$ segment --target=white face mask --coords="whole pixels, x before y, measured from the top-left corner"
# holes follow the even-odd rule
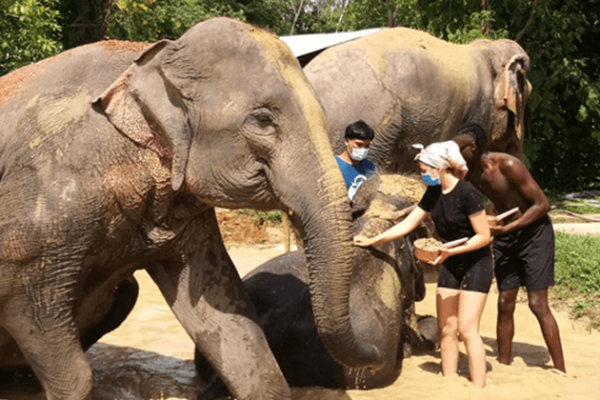
[[[352,149],[352,153],[350,155],[351,159],[355,161],[361,161],[365,159],[367,157],[369,149],[365,148],[360,148],[362,149]]]

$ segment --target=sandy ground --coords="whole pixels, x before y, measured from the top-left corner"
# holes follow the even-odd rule
[[[316,390],[294,390],[294,400],[346,400],[437,399],[460,400],[468,399],[499,400],[511,399],[524,400],[552,399],[595,400],[600,398],[600,331],[587,331],[585,322],[573,321],[565,311],[553,311],[560,327],[568,374],[564,376],[553,371],[537,322],[525,303],[519,303],[516,312],[516,332],[513,351],[514,361],[510,367],[500,365],[496,360],[495,329],[497,293],[492,287],[482,318],[480,332],[485,344],[488,365],[487,386],[483,389],[473,388],[468,379],[468,365],[465,351],[461,344],[460,372],[457,377],[445,378],[441,376],[439,354],[415,356],[405,359],[401,376],[392,386],[381,390],[340,392]],[[193,344],[172,313],[154,284],[143,270],[135,273],[141,287],[139,300],[132,313],[119,329],[107,335],[88,352],[88,358],[94,370],[95,388],[94,396],[95,400],[122,399],[195,399],[199,384],[193,369]],[[283,252],[283,245],[273,246],[230,246],[230,254],[242,276],[255,267]],[[28,382],[10,385],[0,385],[0,399],[27,400],[44,399],[43,394]],[[429,283],[425,300],[417,305],[417,313],[435,315],[434,293],[436,283]]]
[[[560,327],[568,374],[564,376],[554,372],[536,320],[525,303],[518,304],[516,312],[516,332],[514,342],[514,362],[509,368],[496,362],[495,330],[497,293],[492,289],[483,314],[480,331],[487,352],[488,376],[487,387],[483,389],[473,388],[468,379],[468,367],[466,353],[461,343],[461,364],[459,376],[445,379],[441,374],[439,354],[409,357],[404,362],[402,374],[395,384],[385,389],[368,391],[350,391],[336,394],[335,398],[356,400],[421,399],[488,399],[492,400],[519,399],[564,399],[591,400],[600,398],[600,345],[600,332],[585,330],[585,323],[574,322],[565,311],[554,311]],[[176,321],[169,316],[170,312],[149,280],[140,279],[143,289],[143,297],[131,316],[120,329],[104,338],[101,342],[122,346],[158,351],[162,354],[186,360],[192,358],[193,345]],[[230,253],[242,276],[266,260],[283,253],[282,247],[236,246],[230,248]],[[428,295],[425,300],[417,305],[417,313],[435,315],[435,283],[427,284]],[[145,325],[146,329],[140,329],[140,324]]]
[[[559,231],[567,233],[582,234],[600,234],[600,223],[563,223],[559,224],[554,224],[555,231]]]
[[[513,348],[514,361],[509,368],[496,362],[496,349],[495,339],[497,291],[493,288],[488,298],[481,322],[480,333],[484,341],[487,354],[486,360],[488,366],[487,387],[483,389],[474,388],[468,379],[468,365],[465,350],[461,342],[461,355],[459,376],[445,379],[441,374],[439,354],[422,356],[413,356],[404,360],[402,374],[395,384],[385,389],[368,391],[348,391],[347,395],[353,400],[430,399],[487,399],[492,400],[519,399],[523,400],[554,399],[600,400],[600,332],[585,330],[586,323],[573,321],[566,311],[553,311],[560,327],[567,368],[566,376],[554,372],[537,321],[525,303],[518,303],[515,318],[516,331]],[[233,260],[242,274],[257,261],[256,257],[276,250],[247,254],[243,247],[230,249]],[[435,315],[435,282],[426,285],[428,294],[423,302],[417,304],[417,314]],[[595,227],[600,234],[600,223]]]

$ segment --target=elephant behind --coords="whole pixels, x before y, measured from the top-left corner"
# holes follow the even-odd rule
[[[420,237],[428,237],[436,234],[430,219],[409,236],[371,248],[355,247],[350,302],[350,317],[354,329],[363,341],[373,344],[384,357],[384,364],[379,370],[346,368],[328,355],[316,330],[308,286],[309,278],[304,251],[298,251],[282,255],[261,265],[244,277],[244,286],[258,313],[258,322],[264,331],[270,346],[289,384],[294,387],[318,386],[327,388],[364,389],[382,388],[393,383],[400,374],[403,357],[408,348],[413,352],[434,350],[439,340],[437,321],[434,317],[416,317],[413,304],[425,297],[423,269],[414,257],[413,241]],[[417,180],[398,175],[380,175],[368,179],[358,191],[353,208],[355,234],[376,234],[390,228],[393,224],[388,217],[419,200],[424,192],[423,184]],[[200,353],[196,354],[196,364],[199,375],[212,383],[204,394],[204,399],[227,394]]]
[[[164,40],[149,46],[105,41],[75,49],[0,77],[0,373],[31,366],[50,400],[91,399],[93,373],[82,351],[125,318],[137,295],[133,272],[146,268],[183,327],[238,399],[290,399],[290,390],[256,321],[256,314],[220,236],[213,207],[279,209],[292,213],[291,220],[304,238],[310,272],[313,308],[322,340],[335,359],[352,367],[380,366],[382,358],[374,346],[358,341],[349,321],[349,296],[353,257],[350,206],[328,141],[325,115],[291,51],[274,35],[235,20],[218,18],[195,25],[176,41]]]
[[[384,30],[325,50],[306,65],[304,71],[323,105],[328,119],[330,139],[335,152],[339,154],[344,149],[343,138],[345,126],[361,118],[375,129],[369,157],[384,172],[417,172],[413,159],[415,152],[410,146],[416,143],[429,144],[436,141],[449,140],[463,123],[478,122],[490,133],[490,150],[509,153],[520,159],[523,153],[525,108],[532,87],[527,78],[530,62],[528,55],[516,42],[506,39],[493,41],[482,39],[463,45],[450,43],[434,37],[425,32],[400,27]]]

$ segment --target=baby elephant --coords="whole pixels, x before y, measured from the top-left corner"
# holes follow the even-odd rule
[[[375,346],[386,361],[379,370],[347,368],[331,357],[325,349],[318,335],[312,310],[306,256],[302,250],[285,254],[263,264],[249,273],[243,280],[244,286],[257,311],[259,324],[264,331],[270,346],[288,383],[294,387],[318,386],[328,388],[357,389],[371,389],[384,387],[393,383],[400,374],[403,357],[411,352],[433,351],[439,342],[437,320],[432,316],[416,317],[413,304],[425,297],[423,268],[414,258],[413,240],[434,235],[433,224],[429,221],[410,236],[372,248],[355,248],[350,298],[350,316],[352,328],[360,339]],[[425,191],[420,181],[399,175],[381,175],[371,178],[363,184],[355,199],[353,207],[354,234],[374,235],[391,227],[399,211],[417,202]],[[199,397],[208,399],[226,395],[226,388],[200,353],[196,352],[196,365],[199,375],[210,383]]]

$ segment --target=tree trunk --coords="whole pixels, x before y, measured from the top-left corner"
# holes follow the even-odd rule
[[[349,2],[349,0],[345,0],[345,2],[344,2],[340,16],[340,17],[336,26],[336,34],[342,21],[346,10]]]
[[[102,12],[102,19],[100,31],[100,35],[99,40],[104,40],[108,39],[109,29],[110,12],[110,8],[113,2],[113,0],[104,0]]]
[[[490,28],[489,23],[485,22],[484,21],[482,28],[482,32],[485,36],[489,36]],[[488,8],[488,1],[486,0],[482,0],[482,8],[485,12]]]
[[[399,8],[399,5],[397,5],[393,13],[388,7],[388,27],[391,28],[395,27],[396,26],[395,19],[396,16]],[[386,3],[387,4],[388,4],[387,0]]]
[[[298,18],[300,13],[301,13],[304,0],[301,0],[299,5],[297,9],[294,6],[293,0],[290,0],[291,5],[294,13],[294,18],[292,26],[290,31],[290,35],[293,35],[293,32]]]

